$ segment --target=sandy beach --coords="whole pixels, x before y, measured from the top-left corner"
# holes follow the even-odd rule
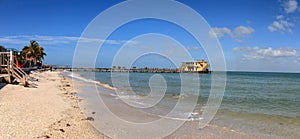
[[[0,138],[106,138],[92,127],[89,121],[90,119],[85,117],[80,110],[78,106],[78,101],[80,101],[75,95],[76,93],[73,89],[70,80],[60,76],[61,72],[52,72],[49,71],[45,72],[35,72],[30,75],[32,79],[30,88],[25,88],[19,85],[3,84],[0,93]]]
[[[48,71],[44,72],[33,72],[30,76],[30,87],[24,87],[19,85],[1,84],[0,95],[0,138],[27,138],[31,139],[48,138],[88,138],[97,139],[110,138],[101,133],[108,133],[104,131],[111,131],[116,134],[122,131],[129,131],[130,127],[119,125],[115,125],[109,120],[105,120],[97,114],[104,115],[108,113],[103,113],[104,108],[100,105],[96,105],[98,100],[98,94],[91,91],[95,86],[89,82],[77,79],[72,81],[70,77],[61,71],[53,72]],[[233,128],[226,126],[222,126],[212,123],[199,131],[197,121],[187,121],[179,129],[164,138],[176,139],[174,138],[200,138],[211,139],[224,137],[237,139],[242,138],[293,138],[297,136],[297,125],[281,126],[282,131],[267,134],[263,132],[249,132],[246,130],[239,130],[240,128]],[[110,110],[123,119],[134,122],[141,122],[150,121],[159,117],[143,113],[123,104],[121,101],[111,94],[114,93],[108,88],[98,86],[99,93],[102,99]],[[133,132],[133,138],[137,138],[143,136],[143,138],[150,138],[143,132]],[[128,138],[129,134],[126,132],[124,135],[118,136],[118,138]],[[295,127],[295,132],[290,130],[285,131],[284,128],[290,129],[288,127]],[[219,116],[218,121],[227,120]],[[269,123],[272,128],[277,126]],[[230,122],[235,120],[239,119],[230,119]],[[262,120],[268,122],[268,120],[264,119]],[[274,119],[277,121],[281,119]],[[113,137],[113,135],[108,135]]]
[[[90,122],[90,121],[94,122],[94,118],[98,117],[90,112],[89,117],[86,117],[84,113],[79,109],[79,104],[82,100],[75,95],[79,92],[74,91],[79,86],[74,87],[70,78],[66,78],[62,76],[62,72],[53,72],[47,71],[45,72],[35,72],[29,75],[32,76],[31,87],[27,88],[19,85],[4,84],[0,92],[0,118],[1,122],[0,129],[0,138],[36,138],[34,139],[43,138],[91,138],[96,139],[109,138],[102,134],[95,129]],[[192,135],[187,133],[191,132],[189,127],[191,123],[188,122],[179,130],[166,138],[216,138],[225,135],[235,138],[243,137],[241,135],[233,132],[222,129],[211,127],[201,131],[194,129],[195,130]],[[113,108],[130,110],[131,109],[117,106]]]

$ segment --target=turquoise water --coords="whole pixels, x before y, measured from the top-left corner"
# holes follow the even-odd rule
[[[245,132],[250,134],[254,134],[258,137],[270,137],[289,137],[293,138],[299,136],[300,124],[300,74],[296,73],[271,73],[249,72],[227,72],[226,89],[220,109],[214,119],[211,123],[217,125],[231,128],[236,130]],[[211,74],[184,74],[191,80],[189,89],[180,94],[181,86],[180,74],[174,73],[159,73],[164,78],[166,83],[166,92],[163,99],[154,107],[142,110],[150,113],[160,115],[164,115],[170,111],[175,105],[177,100],[182,94],[199,98],[197,104],[195,111],[200,112],[199,116],[201,116],[201,108],[205,105],[208,98],[211,87]],[[110,72],[83,72],[76,72],[81,76],[88,79],[95,79],[103,84],[107,84],[120,90],[123,92],[134,92],[129,95],[125,93],[128,98],[134,100],[138,97],[148,96],[152,89],[149,86],[149,79],[155,75],[154,73],[129,73],[129,84],[120,84],[117,86],[113,85]],[[198,76],[200,79],[200,95],[188,92],[194,92],[193,82]],[[164,90],[164,85],[160,83],[153,85],[158,90]],[[115,77],[127,75],[125,73],[114,73]],[[180,112],[178,112],[178,117],[174,118],[180,118]],[[218,71],[212,74],[219,74]]]
[[[224,109],[237,112],[253,113],[273,115],[293,117],[300,118],[300,74],[292,73],[269,73],[247,72],[227,72],[226,90],[223,99],[221,109]],[[147,95],[150,91],[149,82],[149,78],[155,74],[153,73],[130,73],[129,76],[131,88],[137,95]],[[165,79],[167,83],[167,87],[166,96],[175,96],[180,95],[180,78],[179,74],[160,73]],[[211,74],[190,74],[190,79],[198,75],[200,78],[200,90],[199,103],[205,103],[210,91],[211,79]],[[111,80],[111,74],[108,72],[95,72],[95,79],[103,83],[113,86]],[[86,78],[92,79],[93,73],[91,72],[77,72],[82,76]],[[123,86],[125,89],[129,86]],[[125,74],[124,72],[119,74]]]

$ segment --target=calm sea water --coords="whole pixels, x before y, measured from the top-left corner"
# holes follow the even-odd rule
[[[226,88],[222,103],[220,108],[212,123],[218,125],[232,128],[236,130],[258,134],[268,135],[272,135],[280,137],[285,137],[289,136],[293,137],[300,136],[299,132],[300,126],[300,74],[294,73],[270,73],[248,72],[227,72]],[[164,78],[165,82],[149,81],[156,74],[152,73],[129,73],[129,82],[123,84],[118,82],[117,86],[112,83],[111,74],[110,72],[83,72],[76,72],[81,76],[88,79],[94,79],[102,83],[115,87],[123,93],[124,93],[124,97],[138,102],[138,98],[149,95],[149,93],[155,91],[166,90],[163,100],[158,103],[157,106],[147,109],[144,111],[159,115],[163,115],[173,108],[178,98],[185,95],[199,98],[195,110],[201,112],[201,108],[205,105],[211,89],[211,74],[185,74],[191,80],[190,84],[194,84],[193,80],[200,79],[200,94],[189,93],[196,89],[192,86],[184,92],[180,93],[181,89],[181,83],[180,74],[172,73],[160,73],[158,79]],[[124,77],[127,73],[114,73],[113,77]],[[149,88],[149,83],[152,84],[153,88]],[[178,118],[180,118],[180,112],[178,112]],[[121,80],[120,82],[125,82]]]

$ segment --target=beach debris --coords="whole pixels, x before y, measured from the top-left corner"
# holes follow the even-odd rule
[[[38,78],[30,77],[28,80],[32,82],[38,82],[40,80]]]
[[[71,126],[68,122],[66,125],[67,126]]]
[[[59,129],[60,131],[64,133],[66,131],[63,129]]]
[[[92,112],[92,114],[95,114],[95,112]]]
[[[199,118],[199,113],[197,112],[191,112],[193,113],[189,113],[188,118],[188,119],[192,120],[192,121],[197,119],[198,116]]]
[[[70,95],[74,95],[78,93],[75,92],[71,92]]]
[[[81,120],[95,121],[94,120],[94,118],[92,117],[88,117],[84,119]]]
[[[43,136],[46,138],[50,138],[50,136],[48,135]]]

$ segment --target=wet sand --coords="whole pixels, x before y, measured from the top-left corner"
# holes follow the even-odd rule
[[[128,105],[124,104],[124,102],[113,95],[114,91],[108,88],[104,88],[103,86],[96,86],[98,90],[95,90],[95,84],[79,80],[73,80],[77,91],[80,98],[85,98],[79,103],[81,108],[86,115],[91,115],[91,112],[95,112],[97,114],[93,115],[94,121],[90,122],[101,132],[109,135],[118,138],[160,138],[173,139],[177,138],[184,139],[197,139],[201,138],[206,139],[226,138],[241,139],[239,138],[251,139],[256,137],[242,132],[236,131],[230,128],[213,125],[209,125],[202,129],[198,128],[199,121],[190,121],[186,122],[179,128],[174,132],[170,132],[169,128],[173,128],[172,124],[168,125],[164,125],[158,124],[156,128],[151,128],[146,132],[138,132],[147,130],[147,123],[161,119],[161,117],[140,111]],[[135,123],[141,124],[145,123],[145,125],[140,127],[140,129],[133,127],[135,126],[139,126]],[[110,112],[103,113],[103,110],[108,108]],[[100,98],[105,104],[104,106],[99,102]],[[170,120],[176,125],[177,120]],[[123,120],[123,122],[116,122],[116,120]],[[167,135],[168,136],[156,136],[162,134]]]
[[[30,82],[31,86],[30,88],[25,88],[19,85],[5,85],[0,91],[0,138],[107,138],[96,130],[90,123],[91,117],[85,117],[78,106],[78,101],[80,101],[75,95],[76,93],[73,89],[70,79],[67,79],[61,76],[61,72],[48,72],[41,72],[43,73],[35,72],[29,76],[33,77]]]

